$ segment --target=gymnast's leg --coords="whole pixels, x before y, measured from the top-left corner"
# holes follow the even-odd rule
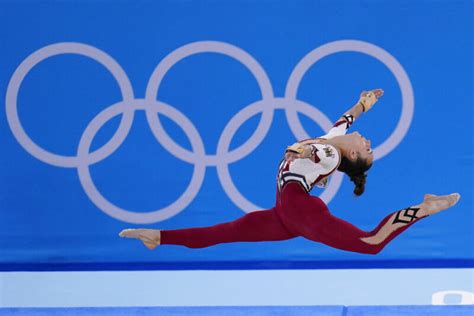
[[[269,210],[256,211],[247,214],[237,220],[208,227],[171,230],[135,229],[130,229],[124,230],[120,233],[120,237],[136,238],[141,240],[149,249],[153,249],[159,245],[179,245],[191,248],[203,248],[222,243],[241,242],[274,241],[285,240],[297,237],[287,231],[273,209]]]
[[[284,224],[293,234],[300,235],[308,239],[328,245],[335,248],[355,252],[369,254],[377,254],[393,239],[417,221],[423,218],[448,208],[456,204],[460,197],[459,194],[454,194],[443,196],[426,195],[423,203],[392,213],[382,220],[380,224],[371,232],[366,232],[361,230],[349,223],[330,214],[325,205],[319,198],[312,197],[308,195],[304,196],[298,192],[290,192],[283,204],[284,207],[278,209],[278,214]],[[291,196],[291,200],[287,198]]]
[[[366,244],[371,246],[370,253],[378,253],[393,239],[418,220],[442,211],[455,205],[459,200],[461,196],[457,193],[443,196],[437,196],[429,194],[425,195],[423,203],[396,212],[386,217],[378,226],[378,227],[367,235],[361,238],[361,241]]]

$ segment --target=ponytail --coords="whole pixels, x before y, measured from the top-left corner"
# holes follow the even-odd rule
[[[354,161],[350,160],[346,157],[342,157],[341,162],[338,168],[338,170],[345,173],[349,176],[351,181],[355,184],[354,193],[357,197],[363,194],[365,190],[365,186],[367,174],[366,170],[367,172],[372,165],[371,164],[367,164],[366,160],[359,157]]]

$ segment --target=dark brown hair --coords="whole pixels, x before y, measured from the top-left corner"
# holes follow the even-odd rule
[[[349,176],[351,181],[355,184],[354,193],[357,197],[363,194],[365,190],[365,186],[367,174],[367,171],[371,168],[372,164],[368,164],[366,160],[359,157],[354,161],[351,160],[345,157],[342,157],[341,162],[338,168],[338,170],[345,173]]]

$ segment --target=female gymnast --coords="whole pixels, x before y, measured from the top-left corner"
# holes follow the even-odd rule
[[[273,241],[288,240],[299,236],[343,250],[367,254],[377,254],[393,239],[413,224],[421,219],[455,205],[461,197],[458,193],[441,196],[425,194],[423,202],[395,212],[385,217],[375,229],[369,232],[363,231],[349,223],[332,215],[322,200],[309,194],[314,186],[325,187],[329,176],[337,169],[347,174],[355,184],[354,193],[359,196],[364,192],[367,171],[371,166],[374,159],[370,141],[366,139],[356,132],[346,135],[346,131],[361,114],[370,110],[383,94],[383,90],[378,89],[361,93],[359,101],[338,120],[328,134],[321,137],[297,142],[286,149],[285,155],[279,166],[277,181],[277,194],[275,206],[271,209],[251,212],[234,221],[209,227],[172,230],[140,229],[124,229],[118,236],[140,239],[146,247],[152,250],[159,245],[179,245],[191,248],[203,248],[222,243],[241,242]]]

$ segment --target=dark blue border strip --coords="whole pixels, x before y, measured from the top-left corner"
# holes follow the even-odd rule
[[[111,262],[104,263],[98,262],[47,263],[0,263],[0,271],[98,271],[139,271],[162,270],[270,270],[293,269],[405,269],[436,268],[474,268],[474,259],[447,259],[445,260],[394,260],[360,261],[231,261],[214,261],[206,262],[202,261],[190,262]]]

